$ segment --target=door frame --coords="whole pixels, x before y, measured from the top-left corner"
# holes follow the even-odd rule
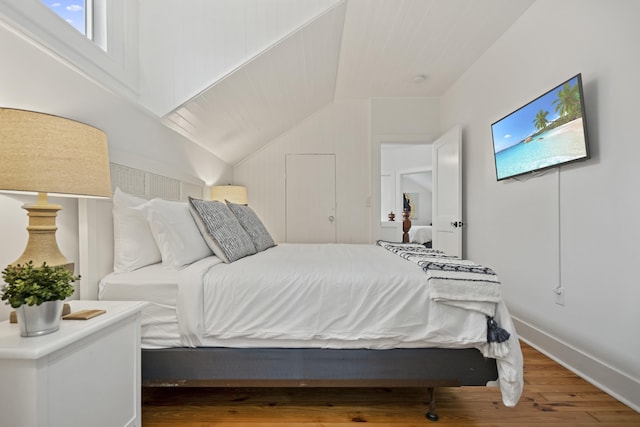
[[[372,155],[371,169],[372,177],[370,203],[371,209],[370,213],[371,225],[371,237],[373,243],[380,239],[381,227],[380,215],[381,203],[381,145],[390,143],[413,144],[432,144],[438,135],[423,133],[418,134],[376,134],[371,136],[371,157]]]

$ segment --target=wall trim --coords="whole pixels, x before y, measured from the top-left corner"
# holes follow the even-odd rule
[[[640,412],[640,381],[599,360],[522,320],[512,316],[513,322],[520,338],[525,342],[558,363],[636,411]]]

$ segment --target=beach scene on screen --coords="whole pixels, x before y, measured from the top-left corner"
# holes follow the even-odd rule
[[[492,125],[497,179],[501,179],[587,157],[587,149],[583,124],[581,95],[577,76]]]

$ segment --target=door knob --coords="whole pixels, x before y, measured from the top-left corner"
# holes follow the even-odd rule
[[[333,223],[335,219],[334,216],[329,216],[328,218],[331,223]]]
[[[463,227],[464,223],[461,221],[454,221],[456,222],[451,222],[451,225],[456,228],[461,227]]]

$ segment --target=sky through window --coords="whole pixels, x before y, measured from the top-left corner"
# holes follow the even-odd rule
[[[86,35],[86,0],[40,0],[49,8],[75,28],[82,34]]]

